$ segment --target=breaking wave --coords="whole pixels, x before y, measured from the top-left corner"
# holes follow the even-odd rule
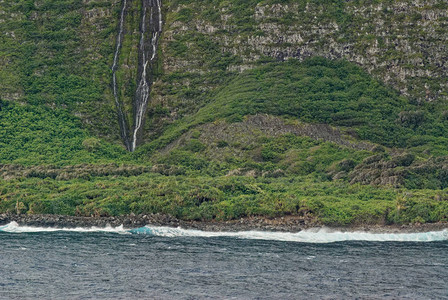
[[[419,233],[380,233],[358,232],[345,232],[335,231],[326,228],[305,230],[296,233],[282,232],[251,231],[233,232],[209,232],[197,230],[188,230],[180,228],[160,227],[147,226],[129,231],[134,234],[146,234],[154,236],[169,237],[229,237],[245,239],[268,240],[307,243],[328,243],[348,241],[371,241],[380,242],[378,241],[390,242],[394,241],[401,242],[424,242],[443,241],[448,240],[448,230]]]
[[[228,232],[212,232],[178,228],[150,226],[132,229],[124,229],[123,226],[114,227],[67,228],[41,227],[24,226],[18,225],[15,221],[4,226],[0,226],[0,232],[15,233],[59,232],[73,232],[88,233],[97,232],[127,234],[134,234],[173,238],[174,237],[202,237],[206,238],[219,237],[225,237],[241,239],[266,240],[279,241],[309,243],[328,243],[348,241],[396,242],[425,242],[444,241],[448,240],[448,230],[416,233],[381,233],[359,232],[346,232],[336,231],[326,228],[304,230],[296,233],[282,232],[254,231]]]
[[[23,226],[15,222],[12,222],[4,226],[0,226],[0,232],[15,233],[27,233],[50,232],[84,232],[88,233],[95,232],[120,233],[129,233],[129,230],[124,229],[122,225],[117,227],[96,227],[84,228],[80,227],[74,228],[67,228],[45,227]]]

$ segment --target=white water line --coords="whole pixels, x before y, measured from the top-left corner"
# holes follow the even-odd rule
[[[123,0],[123,7],[122,7],[120,20],[119,27],[119,33],[117,37],[117,45],[116,49],[113,63],[112,70],[115,70],[118,64],[119,49],[120,49],[122,41],[122,38],[124,30],[124,19],[125,11],[127,3],[127,0]]]
[[[142,124],[144,105],[147,100],[147,96],[149,95],[149,85],[146,78],[147,74],[146,72],[147,68],[148,61],[146,60],[145,45],[144,45],[146,29],[146,7],[147,6],[143,5],[143,9],[142,24],[140,41],[139,45],[140,51],[142,58],[143,71],[139,82],[136,94],[136,98],[135,125],[132,141],[131,151],[134,151],[136,147],[138,130],[140,130]]]
[[[17,233],[27,233],[50,232],[77,232],[81,233],[98,232],[110,233],[129,234],[129,230],[123,228],[123,224],[117,227],[106,226],[108,227],[84,227],[68,228],[46,227],[39,227],[23,225],[19,225],[18,223],[14,221],[4,226],[0,226],[0,232]]]
[[[92,232],[105,232],[123,234],[145,234],[150,236],[171,237],[195,237],[210,238],[225,237],[242,239],[263,240],[268,240],[290,242],[313,243],[329,243],[351,241],[390,242],[425,242],[448,241],[448,230],[414,233],[388,233],[356,232],[343,232],[325,228],[308,229],[296,233],[286,232],[252,231],[226,232],[211,232],[178,228],[153,226],[147,226],[139,228],[129,229],[124,229],[123,225],[116,227],[108,227],[102,228],[98,227],[78,228],[33,227],[32,226],[20,225],[14,222],[8,224],[0,227],[0,232],[17,233],[58,232],[58,231],[87,233]]]
[[[437,231],[416,233],[383,233],[359,232],[343,232],[325,228],[313,229],[304,230],[296,233],[286,232],[252,231],[228,232],[211,232],[196,230],[190,230],[179,228],[148,226],[143,227],[130,230],[131,233],[138,234],[145,234],[153,236],[168,237],[226,237],[244,239],[265,240],[269,240],[290,242],[313,243],[329,243],[351,241],[389,242],[423,242],[448,241],[448,230]]]

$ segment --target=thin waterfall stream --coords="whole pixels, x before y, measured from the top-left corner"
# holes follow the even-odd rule
[[[130,135],[122,103],[119,96],[116,72],[118,68],[120,50],[122,45],[124,33],[124,24],[126,12],[127,0],[123,0],[123,5],[120,16],[119,29],[116,48],[112,70],[113,91],[116,105],[122,139],[127,149],[132,152],[136,149],[141,139],[144,122],[151,91],[152,81],[152,73],[153,65],[156,60],[158,43],[160,35],[162,31],[162,4],[161,0],[142,0],[142,7],[140,29],[140,38],[138,50],[138,68],[137,81],[138,83],[133,104],[134,114],[134,120],[131,134]]]
[[[143,0],[142,7],[141,33],[139,47],[139,79],[135,97],[134,108],[135,113],[134,114],[135,119],[132,136],[131,151],[135,151],[142,131],[151,89],[152,81],[152,74],[148,74],[148,67],[151,68],[156,57],[157,51],[157,46],[162,27],[161,0],[151,0],[147,1]],[[149,25],[147,18],[148,10],[149,12]],[[150,39],[147,38],[151,35]]]
[[[117,37],[116,48],[114,56],[113,64],[112,69],[112,77],[113,93],[117,110],[118,117],[120,129],[120,133],[123,141],[127,149],[129,150],[131,149],[128,135],[128,128],[126,119],[126,115],[124,114],[122,102],[120,100],[118,92],[118,88],[116,72],[118,69],[119,56],[122,45],[123,38],[124,32],[124,22],[127,4],[127,0],[123,0],[123,3],[120,15],[119,28],[119,32]]]

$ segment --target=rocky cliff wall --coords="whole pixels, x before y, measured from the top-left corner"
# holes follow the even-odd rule
[[[222,54],[232,55],[238,57],[226,69],[240,71],[252,67],[257,61],[265,56],[281,60],[292,58],[302,59],[312,56],[322,56],[332,59],[346,59],[360,65],[376,77],[397,89],[414,101],[433,101],[438,99],[447,100],[448,43],[448,2],[437,0],[424,1],[416,0],[384,1],[209,1],[193,2],[172,0],[168,12],[170,23],[165,35],[165,50],[169,55],[165,62],[165,69],[170,72],[204,72],[201,52],[189,37],[194,36],[199,40],[205,40],[217,47]],[[185,49],[185,55],[170,55],[174,52],[178,54],[183,45]]]

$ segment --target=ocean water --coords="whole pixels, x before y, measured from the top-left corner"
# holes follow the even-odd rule
[[[328,230],[313,230],[297,233],[242,232],[236,233],[218,233],[162,227],[145,227],[126,231],[122,227],[102,229],[97,228],[64,230],[47,228],[22,227],[13,223],[0,227],[0,299],[448,299],[448,231],[412,234],[381,234],[332,232]]]

